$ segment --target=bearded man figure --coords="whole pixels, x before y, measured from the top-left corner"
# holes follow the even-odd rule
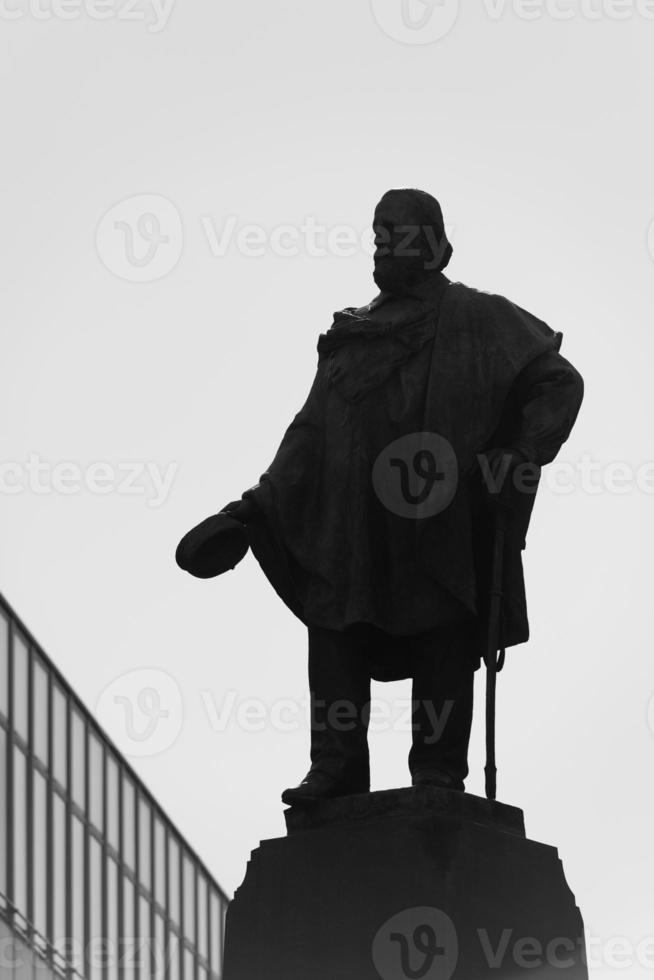
[[[306,804],[327,798],[370,791],[370,773],[367,735],[371,680],[412,679],[412,745],[408,760],[412,783],[463,791],[472,718],[474,672],[480,666],[486,622],[493,517],[501,508],[506,524],[501,646],[515,646],[529,637],[521,556],[542,466],[553,460],[574,425],[583,397],[583,378],[559,353],[562,335],[508,300],[449,280],[443,273],[452,255],[439,202],[421,190],[391,190],[383,196],[374,214],[374,280],[380,291],[367,307],[343,309],[319,340],[317,373],[306,402],[286,432],[273,462],[255,485],[221,511],[244,524],[254,554],[280,597],[308,628],[311,739],[309,772],[299,785],[281,794],[285,804]]]

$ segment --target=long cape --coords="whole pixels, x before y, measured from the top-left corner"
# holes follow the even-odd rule
[[[424,572],[473,614],[483,611],[484,562],[479,543],[484,536],[475,520],[479,481],[478,454],[490,448],[506,423],[503,415],[513,383],[524,367],[546,351],[559,351],[562,337],[540,320],[503,297],[478,291],[443,277],[432,304],[410,323],[374,323],[350,308],[336,315],[333,327],[319,339],[317,372],[306,402],[289,427],[272,462],[257,484],[243,495],[256,503],[260,517],[250,525],[250,545],[267,577],[285,603],[304,623],[312,623],[312,603],[323,585],[328,588],[340,574],[354,537],[374,533],[374,508],[380,507],[371,485],[373,462],[386,445],[417,428],[446,438],[455,451],[460,476],[453,499],[443,512],[413,522],[415,553]],[[520,553],[533,507],[533,494],[521,503],[508,534],[506,646],[525,641],[528,635]],[[403,400],[417,406],[411,419],[401,412]]]

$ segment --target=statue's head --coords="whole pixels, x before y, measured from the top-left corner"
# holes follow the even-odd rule
[[[409,293],[411,288],[435,276],[446,267],[450,260],[453,250],[446,237],[441,207],[436,199],[424,191],[413,189],[399,189],[386,192],[375,209],[373,228],[375,234],[374,281],[380,289],[400,296]]]

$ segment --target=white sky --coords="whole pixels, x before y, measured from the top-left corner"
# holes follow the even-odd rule
[[[633,947],[654,933],[652,822],[654,752],[651,585],[652,509],[651,373],[654,258],[651,114],[653,12],[646,3],[558,0],[531,21],[517,2],[468,4],[445,37],[430,38],[456,11],[451,0],[435,8],[422,31],[401,26],[400,0],[230,3],[178,0],[165,24],[145,2],[130,21],[118,0],[108,0],[105,21],[83,6],[74,20],[45,16],[26,0],[4,0],[0,38],[2,122],[0,262],[4,277],[0,377],[2,491],[0,495],[0,588],[79,693],[123,747],[147,754],[133,761],[139,773],[229,893],[240,883],[249,853],[260,839],[283,834],[280,790],[307,771],[307,730],[281,731],[268,716],[261,732],[248,731],[239,712],[250,698],[270,706],[305,695],[305,631],[273,594],[251,555],[233,574],[205,584],[182,574],[172,556],[183,532],[258,480],[313,380],[317,334],[329,327],[333,310],[372,298],[371,259],[359,245],[348,255],[314,255],[303,231],[291,257],[269,240],[256,258],[236,237],[245,224],[271,231],[305,222],[366,230],[379,195],[390,186],[419,186],[440,197],[457,251],[447,274],[477,287],[503,293],[565,333],[563,350],[586,378],[586,398],[577,427],[558,460],[577,467],[568,494],[544,488],[537,504],[525,560],[533,641],[510,653],[499,691],[499,794],[524,809],[529,836],[558,846],[588,929],[599,941],[597,977],[614,976],[611,941],[624,936]],[[135,697],[144,686],[155,686],[168,713],[148,740],[133,741],[112,695]],[[374,786],[407,785],[408,732],[386,731],[373,737]],[[168,236],[151,264],[142,238],[134,246],[137,265],[128,262],[122,225],[151,210]],[[129,462],[177,470],[163,502],[140,475],[141,493],[125,492],[123,465]],[[482,711],[475,725],[468,790],[483,795]],[[91,463],[113,466],[117,482],[103,495],[85,486]],[[374,687],[386,701],[409,697],[407,684]],[[628,956],[624,977],[645,976],[642,953]],[[235,229],[222,256],[211,249],[231,218]],[[72,463],[67,486],[80,492],[62,493],[60,463]],[[37,486],[25,467],[30,455],[42,465]],[[578,468],[584,455],[598,470],[584,479]],[[102,222],[110,207],[136,197]],[[613,484],[624,462],[622,494]],[[416,0],[412,17],[431,12]]]

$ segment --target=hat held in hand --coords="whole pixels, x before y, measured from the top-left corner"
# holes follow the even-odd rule
[[[203,521],[187,533],[178,544],[175,557],[179,567],[196,577],[204,579],[215,577],[235,567],[245,556],[249,547],[246,529],[241,522],[227,513],[221,512],[210,517]]]

